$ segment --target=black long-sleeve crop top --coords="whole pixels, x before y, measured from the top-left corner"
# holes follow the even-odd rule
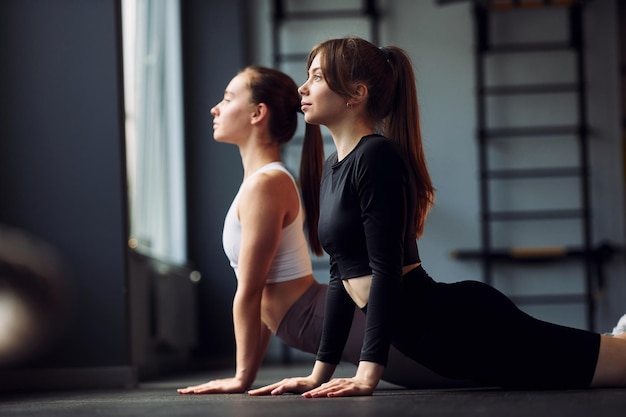
[[[364,136],[355,148],[339,162],[335,152],[326,161],[323,170],[320,193],[319,237],[324,249],[330,256],[330,279],[327,297],[323,331],[317,359],[323,362],[338,364],[349,333],[355,305],[343,287],[341,280],[360,276],[373,275],[368,303],[365,308],[367,315],[364,339],[360,359],[386,365],[388,352],[396,318],[402,271],[402,266],[420,262],[415,230],[416,192],[414,179],[409,173],[405,159],[391,141],[379,135]]]

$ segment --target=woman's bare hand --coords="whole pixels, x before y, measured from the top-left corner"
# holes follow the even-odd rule
[[[310,377],[301,377],[287,378],[275,383],[256,389],[248,391],[248,394],[253,396],[268,395],[280,395],[284,393],[303,393],[311,390],[319,385],[318,381]]]
[[[302,398],[338,397],[353,396],[367,396],[372,395],[377,385],[373,385],[368,381],[354,377],[352,378],[337,378],[323,384],[316,388],[302,394]]]
[[[177,389],[178,394],[202,394],[225,393],[243,393],[250,387],[243,384],[241,380],[234,378],[226,378],[224,379],[219,379],[210,381],[206,383],[194,386],[190,386],[186,388]]]
[[[321,385],[302,394],[303,398],[337,397],[354,396],[367,396],[372,395],[379,382],[385,367],[377,363],[365,361],[360,361],[355,376],[351,378],[335,378]]]

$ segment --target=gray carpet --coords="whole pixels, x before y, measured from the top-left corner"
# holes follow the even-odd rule
[[[245,394],[185,396],[176,394],[176,388],[203,382],[209,379],[230,376],[229,371],[216,371],[199,374],[184,375],[143,383],[136,389],[51,391],[47,392],[0,394],[0,417],[26,416],[148,416],[152,417],[165,416],[229,417],[266,416],[280,417],[287,416],[377,417],[394,416],[439,416],[446,417],[475,416],[548,417],[626,417],[626,389],[608,389],[572,391],[506,391],[494,389],[466,389],[405,390],[383,382],[372,397],[321,399],[303,399],[297,395],[287,395],[272,397],[251,397]],[[259,374],[255,386],[272,382],[287,376],[303,375],[310,368],[300,367],[265,367]],[[349,375],[352,370],[345,367],[339,374]]]

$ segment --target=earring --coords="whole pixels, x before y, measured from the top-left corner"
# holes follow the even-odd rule
[[[346,108],[350,110],[353,108],[353,104],[349,102],[346,103]]]

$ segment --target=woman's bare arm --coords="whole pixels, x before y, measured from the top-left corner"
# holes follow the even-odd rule
[[[233,317],[236,347],[236,369],[234,377],[210,382],[180,390],[179,393],[188,394],[235,392],[245,392],[252,384],[261,365],[269,341],[270,331],[262,322],[261,313],[261,302],[266,278],[279,243],[282,227],[290,209],[288,191],[295,192],[290,182],[287,188],[284,180],[291,181],[285,174],[264,173],[252,178],[246,185],[239,197],[238,212],[242,230],[242,235],[238,274],[238,284],[233,303]]]

